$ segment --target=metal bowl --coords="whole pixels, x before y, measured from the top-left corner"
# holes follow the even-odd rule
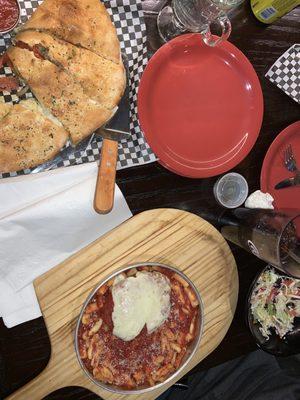
[[[75,349],[78,361],[81,367],[85,373],[94,384],[108,391],[121,394],[139,394],[151,391],[159,388],[170,382],[172,380],[179,375],[192,358],[199,346],[202,335],[204,323],[204,316],[202,299],[197,289],[188,277],[180,271],[173,267],[165,265],[165,264],[149,262],[142,262],[129,265],[111,274],[101,281],[90,294],[86,300],[83,306],[76,325],[74,342],[75,344]],[[164,381],[155,385],[150,387],[148,386],[142,387],[138,389],[122,389],[118,386],[104,383],[96,380],[85,367],[79,354],[78,343],[78,333],[81,320],[85,309],[88,304],[98,289],[112,278],[123,272],[135,267],[141,267],[144,266],[158,266],[175,272],[188,282],[188,283],[196,295],[199,303],[199,318],[197,319],[196,330],[196,334],[194,340],[189,345],[185,356],[179,368]]]
[[[10,32],[14,29],[15,29],[18,24],[19,24],[21,17],[21,9],[20,4],[18,0],[15,0],[17,4],[19,12],[18,18],[17,19],[15,23],[8,29],[4,31],[1,31],[0,29],[0,35],[2,35]]]

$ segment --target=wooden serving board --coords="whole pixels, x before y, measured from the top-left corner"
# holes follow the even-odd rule
[[[118,395],[100,388],[90,381],[81,369],[74,350],[74,329],[83,304],[92,289],[103,279],[114,271],[132,263],[152,261],[166,264],[180,269],[191,279],[200,292],[204,307],[204,329],[199,348],[180,376],[186,373],[215,349],[224,337],[231,323],[235,311],[238,294],[238,276],[234,258],[226,242],[218,231],[206,221],[190,213],[174,209],[158,209],[144,212],[130,219],[59,265],[35,280],[34,285],[51,341],[51,358],[46,368],[39,376],[11,395],[8,399],[21,399],[40,400],[48,394],[60,388],[68,386],[82,386],[94,392],[104,399],[123,400],[130,398],[147,400],[154,399],[174,383],[174,380],[161,388],[141,395]]]

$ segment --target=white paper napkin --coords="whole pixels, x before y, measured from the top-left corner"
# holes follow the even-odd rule
[[[0,313],[7,327],[11,327],[23,322],[36,318],[41,315],[32,283],[34,279],[42,274],[99,237],[132,216],[124,198],[116,185],[114,207],[111,213],[104,215],[97,214],[93,208],[93,201],[97,170],[96,162],[28,176],[0,180]]]

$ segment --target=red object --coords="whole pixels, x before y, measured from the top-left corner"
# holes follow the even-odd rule
[[[9,31],[9,30],[14,28],[18,21],[19,20],[20,12],[17,0],[0,0],[0,32],[4,32]]]
[[[284,164],[284,151],[290,143],[293,151],[293,153],[300,169],[300,121],[297,121],[286,128],[280,133],[272,143],[267,152],[264,160],[261,172],[261,191],[270,193],[274,199],[274,207],[277,209],[293,209],[300,210],[300,186],[296,186],[277,190],[274,189],[275,185],[282,180],[293,176],[293,174],[287,170]]]
[[[31,46],[26,43],[21,41],[17,41],[16,46],[22,49],[25,49],[33,52],[36,58],[43,59],[44,61],[45,57],[41,54],[40,50],[40,46],[38,45]]]
[[[8,91],[15,90],[19,88],[19,84],[16,78],[12,77],[0,77],[0,91]]]
[[[6,53],[4,53],[4,54],[0,56],[0,68],[1,68],[6,65],[10,67],[12,69],[13,69],[13,65],[11,61]]]
[[[194,178],[203,178],[220,174],[234,167],[246,157],[255,143],[261,127],[263,112],[263,99],[260,84],[256,74],[248,59],[233,45],[226,41],[215,47],[209,47],[203,42],[200,34],[186,34],[172,40],[161,47],[149,62],[141,79],[138,98],[138,113],[142,129],[149,144],[164,166],[177,174]]]

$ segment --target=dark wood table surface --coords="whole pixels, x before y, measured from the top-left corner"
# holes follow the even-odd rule
[[[266,79],[264,75],[276,59],[294,43],[300,43],[300,6],[270,26],[264,25],[257,21],[252,14],[247,0],[232,18],[233,31],[229,40],[243,51],[253,65],[259,77],[263,91],[265,108],[263,124],[260,135],[253,149],[246,159],[233,170],[246,176],[250,191],[258,190],[261,165],[265,154],[270,144],[283,128],[300,119],[299,105]],[[212,220],[220,211],[213,197],[213,186],[217,178],[195,180],[181,177],[169,172],[157,163],[120,171],[117,175],[117,181],[134,215],[148,209],[164,207],[183,209]],[[40,373],[45,367],[49,359],[51,350],[46,328],[42,317],[8,330],[0,319],[0,400],[5,397]],[[216,350],[195,368],[206,369],[247,353],[256,349],[255,345],[245,323],[245,301],[250,284],[257,273],[265,264],[250,254],[232,245],[231,247],[238,266],[240,284],[239,301],[233,322],[225,338]],[[161,1],[147,0],[144,3],[148,33],[150,55],[161,45],[158,39],[156,24],[156,12],[161,5]],[[74,387],[60,390],[47,396],[47,400],[62,399],[92,400],[99,397],[83,389]]]

